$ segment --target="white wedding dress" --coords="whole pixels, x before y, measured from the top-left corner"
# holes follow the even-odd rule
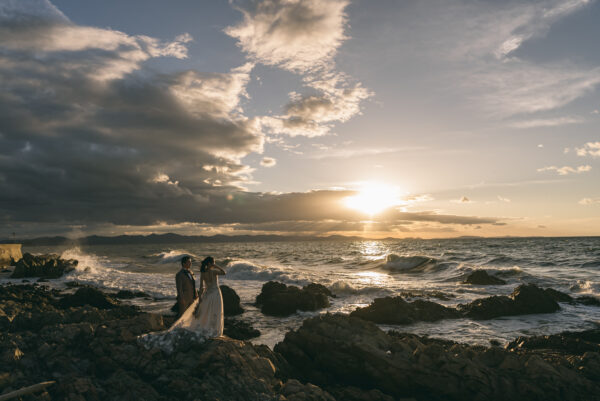
[[[186,329],[192,331],[205,337],[218,337],[223,335],[224,323],[224,315],[222,294],[219,285],[218,275],[214,271],[210,271],[201,274],[201,280],[203,280],[203,292],[175,323],[171,327],[169,331],[177,329]]]
[[[223,335],[224,325],[224,314],[222,294],[219,285],[218,275],[214,271],[210,271],[201,274],[201,280],[203,280],[203,293],[188,307],[184,313],[168,330],[161,332],[149,333],[138,337],[138,341],[148,349],[153,348],[159,348],[170,354],[179,344],[185,343],[189,343],[189,341],[202,342],[209,338],[219,337]]]

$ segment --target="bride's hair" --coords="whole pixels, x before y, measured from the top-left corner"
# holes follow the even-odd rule
[[[201,272],[205,272],[208,266],[214,264],[214,258],[210,256],[208,256],[201,262],[201,266],[200,270]]]

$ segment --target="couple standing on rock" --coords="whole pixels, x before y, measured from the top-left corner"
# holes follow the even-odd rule
[[[196,291],[196,281],[192,269],[192,259],[189,255],[181,258],[182,269],[176,274],[177,300],[180,318],[171,326],[170,331],[177,328],[181,328],[193,331],[205,337],[218,337],[223,334],[224,322],[224,314],[222,294],[219,285],[218,276],[225,274],[224,270],[215,264],[214,257],[208,256],[202,261],[200,271],[200,291]]]

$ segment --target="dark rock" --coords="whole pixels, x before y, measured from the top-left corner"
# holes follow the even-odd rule
[[[409,324],[418,321],[433,321],[450,318],[457,318],[461,315],[454,309],[445,307],[434,302],[419,300],[408,302],[401,297],[376,298],[369,306],[362,308],[358,308],[349,315],[381,324]]]
[[[279,316],[287,316],[293,314],[298,310],[307,311],[312,311],[324,308],[330,305],[328,297],[334,295],[325,287],[318,284],[310,284],[302,288],[294,286],[287,286],[281,283],[270,281],[263,285],[261,292],[256,299],[256,304],[260,306],[263,313],[268,315]]]
[[[35,256],[29,253],[25,253],[22,258],[16,264],[11,278],[37,277],[48,278],[59,278],[64,274],[74,270],[78,263],[78,260],[66,260],[61,258],[57,255],[45,255]]]
[[[553,299],[558,302],[562,302],[569,303],[573,301],[573,298],[569,295],[559,291],[549,288],[548,288],[544,290],[546,293],[548,295]]]
[[[455,297],[455,295],[446,293],[439,291],[430,291],[414,290],[409,291],[403,291],[398,294],[405,298],[434,298],[442,300],[448,301]]]
[[[576,298],[576,302],[584,305],[593,306],[600,306],[600,301],[597,297],[591,296],[581,296]]]
[[[240,304],[240,298],[235,291],[231,288],[225,285],[220,285],[223,300],[224,314],[226,316],[231,316],[238,315],[244,312],[244,310]]]
[[[112,309],[118,305],[117,301],[114,300],[99,290],[91,287],[81,287],[73,294],[67,295],[59,301],[59,306],[62,308],[77,307],[85,305],[90,305],[100,309]]]
[[[589,353],[577,363],[587,366],[588,377],[565,359],[543,358],[538,354],[522,350],[512,352],[498,347],[476,347],[407,334],[386,335],[372,323],[346,316],[326,314],[305,320],[300,328],[287,333],[284,340],[275,346],[275,351],[283,355],[291,366],[291,374],[302,382],[311,382],[341,399],[360,400],[414,399],[419,400],[556,400],[599,399],[597,392],[600,388],[600,384],[592,378],[593,369],[600,360],[596,353]]]
[[[122,299],[142,298],[149,297],[147,293],[140,291],[121,290],[115,294],[114,295],[115,298]]]
[[[506,284],[506,281],[496,277],[488,274],[486,270],[476,270],[467,276],[467,277],[463,283],[467,284],[482,285],[499,285]]]
[[[533,284],[521,285],[514,290],[510,297],[504,296],[495,296],[479,299],[465,305],[459,305],[458,307],[465,317],[481,320],[490,319],[502,316],[507,316],[555,312],[561,308],[550,294]]]
[[[594,329],[578,332],[565,332],[553,335],[523,337],[519,337],[508,344],[506,348],[511,350],[518,349],[540,349],[560,351],[570,355],[582,355],[586,352],[600,352],[600,329]]]
[[[242,340],[248,340],[257,337],[261,335],[260,331],[256,329],[246,322],[229,318],[226,318],[224,324],[224,334],[229,337],[233,339]]]

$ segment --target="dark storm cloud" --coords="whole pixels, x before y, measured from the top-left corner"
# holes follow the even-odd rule
[[[263,139],[256,122],[243,116],[239,103],[244,96],[251,65],[242,66],[227,73],[203,73],[194,71],[157,75],[144,71],[141,63],[150,58],[161,56],[186,57],[185,43],[191,39],[183,34],[173,42],[163,43],[150,37],[132,36],[116,31],[74,25],[51,5],[43,1],[28,1],[0,8],[0,83],[0,215],[3,221],[63,221],[141,224],[162,220],[188,220],[198,206],[207,203],[207,194],[236,188],[246,180],[250,170],[238,160],[250,152],[261,150]]]
[[[495,219],[442,215],[431,212],[410,213],[391,210],[377,217],[378,223],[364,223],[371,217],[344,207],[342,199],[355,193],[348,191],[320,191],[280,194],[246,192],[240,188],[250,180],[251,169],[240,161],[245,155],[262,150],[263,138],[260,122],[245,117],[240,106],[253,64],[248,64],[224,73],[205,73],[194,71],[157,75],[144,70],[142,62],[154,57],[166,56],[185,58],[190,35],[181,35],[170,43],[143,36],[132,36],[114,30],[76,26],[44,0],[27,0],[0,7],[0,189],[0,221],[5,230],[35,230],[34,226],[40,224],[39,232],[51,233],[53,224],[63,230],[85,231],[91,227],[150,226],[156,224],[201,224],[232,229],[299,232],[334,231],[360,231],[367,225],[376,230],[400,230],[416,221],[448,225],[498,224]],[[366,94],[341,88],[334,77],[310,84],[337,101],[298,97],[286,111],[290,116],[326,124],[334,120],[344,121],[358,111],[358,102]],[[338,23],[346,2],[338,1]],[[286,53],[282,63],[289,64]]]

